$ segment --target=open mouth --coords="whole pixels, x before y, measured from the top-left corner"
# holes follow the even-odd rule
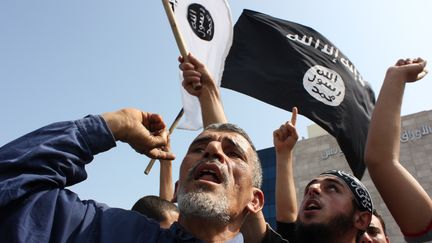
[[[212,182],[218,184],[222,183],[222,179],[221,172],[218,166],[214,164],[203,163],[197,167],[194,173],[194,179],[197,180]]]
[[[323,207],[321,206],[319,201],[314,199],[311,199],[307,201],[304,207],[304,211],[310,211],[319,210]]]

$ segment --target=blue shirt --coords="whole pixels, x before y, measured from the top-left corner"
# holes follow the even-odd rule
[[[115,140],[104,120],[99,116],[89,116],[76,121],[62,122],[52,124],[32,132],[7,144],[0,148],[0,242],[108,242],[201,242],[183,229],[178,223],[174,223],[170,229],[161,229],[158,223],[132,211],[116,208],[111,208],[104,204],[98,203],[92,200],[80,200],[77,194],[64,188],[85,180],[87,176],[84,166],[92,160],[94,155],[107,150],[115,146]]]

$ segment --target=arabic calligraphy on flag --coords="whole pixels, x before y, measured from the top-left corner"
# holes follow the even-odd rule
[[[245,9],[234,27],[234,40],[229,54],[227,58],[221,86],[246,94],[260,100],[289,111],[295,106],[299,108],[300,113],[312,120],[336,138],[355,176],[361,178],[365,169],[363,161],[363,155],[370,118],[375,102],[375,96],[369,84],[364,79],[349,59],[334,45],[325,37],[310,27],[277,18],[261,13]]]

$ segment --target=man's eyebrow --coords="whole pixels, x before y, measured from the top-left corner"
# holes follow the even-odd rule
[[[378,226],[370,225],[367,227],[367,230],[372,230],[377,233],[381,233],[382,232],[380,228]]]
[[[238,151],[244,155],[246,155],[247,154],[245,149],[242,147],[240,143],[229,137],[224,137],[223,139],[222,137],[222,142],[224,142],[231,146],[235,147]],[[189,147],[196,146],[194,145],[208,143],[215,140],[215,137],[211,135],[206,135],[204,136],[198,137],[193,141]]]
[[[213,140],[213,137],[211,136],[201,136],[203,137],[199,137],[194,140],[191,144],[190,147],[194,146],[194,145],[203,143],[207,143]]]
[[[343,182],[342,183],[339,179],[328,177],[330,178],[324,178],[323,182],[332,182],[339,185],[340,187],[345,188]],[[318,179],[314,179],[308,183],[305,188],[305,192],[307,190],[310,185],[315,183],[319,180]]]
[[[318,179],[314,179],[312,180],[305,186],[304,190],[306,193],[306,191],[310,186],[310,185],[315,183],[317,180]]]
[[[379,229],[379,227],[374,225],[373,223],[369,223],[371,224],[367,227],[370,228],[375,228]]]
[[[344,187],[344,183],[339,180],[340,179],[332,178],[325,178],[324,181],[327,181],[332,182],[339,185],[339,186]]]

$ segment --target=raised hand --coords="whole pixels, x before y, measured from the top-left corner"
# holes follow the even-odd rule
[[[420,80],[429,72],[425,69],[427,62],[421,58],[417,58],[413,59],[408,58],[406,59],[399,59],[395,65],[389,68],[388,72],[393,75],[398,75],[406,82],[414,82]]]
[[[202,89],[217,90],[217,87],[213,79],[207,69],[205,65],[203,64],[190,53],[185,60],[183,57],[179,57],[179,61],[180,63],[179,67],[183,72],[183,76],[184,80],[183,80],[182,84],[186,91],[192,95],[197,96],[199,99],[204,90]]]
[[[166,126],[160,115],[141,111],[129,108],[128,109],[124,109],[114,112],[104,113],[102,116],[116,139],[127,143],[139,153],[147,155],[149,157],[157,159],[174,159],[175,157],[172,153],[168,152],[164,149],[168,142],[168,131],[166,130]]]
[[[273,132],[273,140],[275,148],[277,152],[288,151],[292,151],[292,150],[298,139],[298,135],[297,131],[295,127],[298,111],[296,107],[295,106],[292,110],[292,115],[291,120],[282,125],[281,127]]]

